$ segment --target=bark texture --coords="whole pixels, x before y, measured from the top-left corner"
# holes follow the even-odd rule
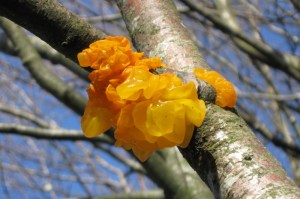
[[[55,49],[63,54],[67,57],[77,62],[77,53],[94,41],[98,39],[102,39],[106,37],[106,33],[97,30],[88,23],[87,23],[82,19],[78,18],[55,0],[25,0],[27,1],[19,0],[10,0],[8,1],[0,0],[0,15],[8,18],[30,31],[52,46]]]
[[[204,124],[195,132],[194,137],[188,147],[180,150],[189,163],[197,172],[210,188],[216,198],[269,198],[300,198],[300,191],[288,177],[284,171],[278,163],[258,140],[242,119],[235,113],[230,110],[226,110],[212,104],[208,104],[206,118]],[[181,22],[172,1],[168,0],[164,1],[154,0],[150,1],[134,0],[127,1],[119,0],[117,2],[130,33],[135,41],[137,49],[144,52],[149,56],[160,56],[168,66],[176,70],[181,70],[185,72],[190,72],[196,67],[205,67],[206,65],[197,49],[190,39],[188,34]]]
[[[184,72],[190,72],[193,66],[207,68],[206,64],[197,48],[191,40],[189,34],[185,29],[183,24],[175,9],[172,1],[144,1],[146,2],[138,1],[131,1],[117,1],[128,29],[130,33],[136,48],[140,51],[145,52],[148,57],[158,56],[163,59],[172,69]],[[184,59],[180,58],[184,57]]]

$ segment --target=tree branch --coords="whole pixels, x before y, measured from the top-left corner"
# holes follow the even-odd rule
[[[211,12],[206,11],[205,8],[191,0],[182,0],[185,4],[198,13],[203,16],[215,25],[215,27],[232,37],[233,40],[238,47],[247,54],[251,57],[263,62],[267,64],[276,69],[278,69],[292,77],[298,81],[300,81],[300,60],[298,57],[288,54],[284,54],[272,48],[266,44],[260,41],[251,38],[244,34],[236,23],[231,13],[228,9],[228,4],[223,5],[218,7],[220,11],[219,15],[216,15]],[[226,18],[222,18],[218,16],[226,16]],[[225,1],[219,1],[224,3]],[[225,14],[221,12],[226,12]]]
[[[28,39],[29,37],[31,43],[41,56],[41,57],[50,61],[54,64],[60,64],[62,65],[84,80],[89,82],[88,75],[88,71],[85,70],[76,63],[73,61],[65,57],[65,56],[54,49],[46,43],[37,37],[35,36],[28,36]],[[5,34],[1,34],[0,37],[0,49],[4,52],[11,55],[16,56],[17,56],[16,50],[13,45],[11,41],[9,40]]]
[[[291,2],[294,6],[296,10],[300,13],[300,1],[298,0],[290,0]]]
[[[281,94],[264,93],[251,93],[243,92],[239,91],[238,93],[239,97],[255,98],[262,99],[272,100],[281,101],[289,101],[293,100],[300,99],[300,92],[295,93],[291,94],[279,95]]]
[[[18,109],[6,106],[0,103],[0,110],[1,112],[10,114],[18,117],[23,118],[39,126],[40,127],[44,128],[48,128],[49,126],[49,124],[44,121],[36,116],[30,113],[23,110]]]
[[[106,34],[98,29],[98,31],[88,23],[77,17],[55,0],[28,0],[24,1],[16,0],[10,0],[8,1],[0,1],[0,15],[8,18],[30,31],[52,46],[55,49],[77,63],[77,53],[94,41],[96,40],[105,38]]]
[[[78,198],[81,199],[164,199],[165,197],[162,191],[160,190],[149,190],[141,192],[121,193],[119,194],[114,194],[107,196],[92,197],[84,198]]]
[[[223,109],[213,104],[208,104],[206,116],[205,120],[201,127],[197,129],[191,142],[187,148],[180,150],[189,163],[197,172],[210,188],[214,194],[215,198],[242,198],[242,196],[267,198],[270,193],[274,194],[278,197],[282,196],[288,198],[286,189],[291,198],[300,197],[300,191],[288,177],[284,171],[278,163],[258,140],[240,117],[231,111]],[[128,29],[133,38],[138,49],[151,56],[158,56],[164,59],[164,63],[177,70],[187,66],[187,72],[191,72],[195,67],[205,66],[205,64],[198,64],[204,62],[198,51],[190,40],[188,35],[181,23],[172,1],[168,0],[162,1],[153,1],[131,0],[133,1],[116,0],[124,19]]]
[[[122,19],[122,15],[118,13],[119,14],[114,14],[102,16],[97,16],[86,18],[86,20],[90,23],[107,22],[112,22]],[[185,6],[181,6],[179,7],[178,8],[178,12],[182,13],[186,13],[190,11],[191,10],[187,7]]]
[[[86,101],[87,99],[68,86],[52,72],[45,67],[43,67],[43,63],[39,55],[33,47],[26,35],[18,26],[9,20],[4,18],[5,17],[0,17],[0,23],[7,35],[11,40],[16,47],[16,51],[23,63],[26,68],[36,80],[39,84],[42,87],[49,92],[66,105],[79,114],[83,114]]]
[[[275,145],[283,149],[287,150],[287,153],[291,154],[292,156],[297,157],[300,152],[300,147],[299,147],[293,143],[289,143],[277,137],[263,124],[254,117],[253,118],[253,114],[242,108],[240,108],[239,111],[239,113],[241,116],[247,123],[251,128],[257,131],[265,138],[270,141]]]
[[[0,133],[20,135],[33,137],[37,139],[61,140],[78,141],[100,142],[113,145],[114,141],[112,139],[105,135],[93,138],[88,138],[83,135],[82,131],[75,130],[57,129],[49,129],[33,127],[23,125],[15,124],[10,124],[0,123]]]

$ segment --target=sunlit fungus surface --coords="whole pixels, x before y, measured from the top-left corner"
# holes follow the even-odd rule
[[[212,86],[216,91],[216,100],[215,102],[218,106],[223,107],[234,107],[236,103],[237,99],[237,96],[233,86],[232,83],[227,80],[218,73],[215,71],[210,71],[205,69],[199,68],[198,68],[194,70],[194,74],[197,78],[206,82]]]
[[[88,75],[91,82],[87,91],[89,99],[81,123],[82,129],[86,137],[94,137],[103,133],[112,127],[115,128],[115,132],[116,146],[121,146],[128,150],[132,150],[133,152],[140,161],[145,161],[156,150],[174,146],[186,147],[189,143],[195,126],[200,127],[205,116],[206,108],[203,100],[198,99],[196,87],[193,82],[185,83],[174,74],[154,74],[149,71],[161,67],[167,67],[158,57],[148,58],[143,57],[143,53],[133,52],[128,39],[122,36],[110,37],[95,42],[78,54],[79,64],[84,67],[90,67],[94,70]]]

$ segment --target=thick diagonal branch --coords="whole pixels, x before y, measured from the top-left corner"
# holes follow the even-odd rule
[[[16,0],[11,0],[7,1],[0,1],[0,16],[6,17],[30,31],[52,46],[55,49],[74,61],[77,62],[77,53],[94,41],[106,37],[106,34],[98,30],[97,30],[88,23],[77,17],[60,4],[55,0],[28,0],[24,1]]]
[[[300,191],[288,177],[284,171],[278,163],[258,140],[240,117],[232,112],[211,104],[207,108],[206,118],[203,125],[196,131],[189,147],[180,150],[190,164],[207,184],[215,195],[215,198],[241,198],[245,196],[253,198],[268,198],[269,194],[274,194],[275,197],[295,198],[300,197]],[[176,70],[184,69],[190,72],[196,67],[201,67],[205,66],[203,59],[195,46],[190,39],[180,20],[172,1],[170,0],[160,1],[156,0],[152,1],[133,0],[129,1],[121,0],[117,0],[117,2],[130,33],[135,41],[137,48],[149,55],[162,57],[165,63]]]

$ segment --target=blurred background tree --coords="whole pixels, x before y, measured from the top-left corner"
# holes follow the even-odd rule
[[[177,149],[170,149],[157,153],[152,160],[142,164],[135,160],[128,151],[113,146],[113,141],[108,135],[92,139],[85,138],[80,130],[80,119],[81,105],[73,104],[71,98],[56,100],[68,91],[71,96],[85,104],[85,90],[88,86],[87,72],[29,32],[24,30],[30,42],[23,51],[37,52],[38,64],[34,67],[26,63],[26,59],[9,39],[7,33],[0,32],[0,162],[0,198],[56,198],[109,196],[113,198],[161,198],[168,197],[168,183],[163,182],[155,170],[160,170],[165,179],[171,179],[174,174],[178,181],[189,183],[190,178],[199,178],[183,159]],[[298,0],[267,1],[247,0],[235,1],[217,0],[213,1],[203,0],[179,0],[175,3],[185,26],[209,66],[219,72],[234,84],[239,97],[237,108],[239,114],[282,165],[290,177],[300,186],[300,57],[300,5]],[[130,36],[115,1],[77,0],[62,0],[58,1],[74,14],[85,19],[95,27],[109,35],[119,35]],[[197,179],[193,179],[201,189],[202,198],[212,198],[211,192]],[[52,81],[50,85],[43,84],[43,77]],[[23,37],[21,33],[15,36],[22,43]],[[166,160],[160,165],[160,156]],[[189,193],[194,189],[188,186]]]

